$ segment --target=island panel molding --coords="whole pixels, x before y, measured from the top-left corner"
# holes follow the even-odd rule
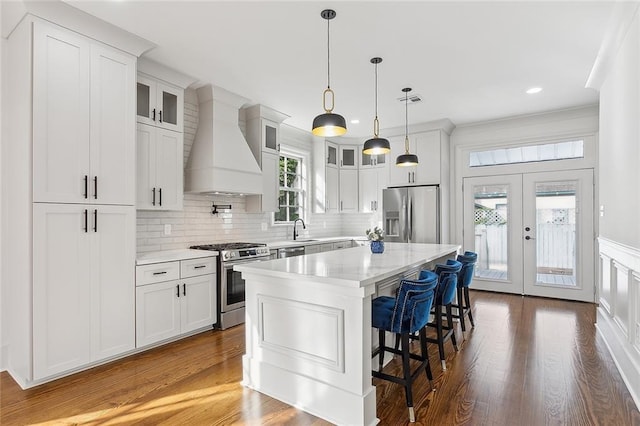
[[[320,364],[331,370],[344,372],[344,310],[331,308],[313,303],[294,301],[267,296],[258,295],[259,317],[260,347],[275,355],[275,362],[291,362],[292,368],[297,364],[303,364],[315,368]],[[331,343],[325,346],[316,345],[318,339]],[[299,319],[296,324],[290,324],[288,319],[293,316]]]

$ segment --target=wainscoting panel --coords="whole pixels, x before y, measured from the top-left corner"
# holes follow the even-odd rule
[[[599,241],[600,274],[598,286],[599,292],[599,303],[596,326],[604,340],[637,406],[640,407],[640,249],[627,246],[601,237]]]

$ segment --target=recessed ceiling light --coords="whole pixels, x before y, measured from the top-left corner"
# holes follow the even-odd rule
[[[532,87],[527,90],[526,91],[527,94],[534,94],[538,93],[542,91],[542,88],[540,87]]]
[[[351,122],[349,123],[354,124],[358,124],[360,123],[359,119],[353,119],[349,121]]]

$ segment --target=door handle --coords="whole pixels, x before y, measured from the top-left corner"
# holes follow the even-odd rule
[[[88,175],[84,175],[84,198],[87,199],[88,197]]]
[[[156,194],[156,190],[155,186],[152,190],[152,206],[155,206]]]
[[[340,209],[342,212],[343,208],[343,201],[340,201]]]
[[[97,176],[94,176],[94,199],[97,199],[98,197],[98,180]]]
[[[84,232],[87,233],[88,231],[88,211],[86,208],[84,211]]]
[[[98,224],[97,226],[98,218],[98,212],[96,208],[94,211],[94,229],[93,227],[94,232],[97,232]]]
[[[152,117],[152,121],[156,121],[156,109],[154,108],[152,112],[153,116]]]
[[[183,295],[186,296],[186,284],[183,283]]]
[[[162,117],[162,111],[159,111],[159,122],[161,123],[163,122]]]
[[[177,291],[176,293],[177,297],[180,297],[180,288],[179,284],[177,285],[176,286],[176,291]]]
[[[535,238],[529,236],[525,236],[525,240],[535,240]]]
[[[162,188],[159,188],[159,205],[162,206]]]

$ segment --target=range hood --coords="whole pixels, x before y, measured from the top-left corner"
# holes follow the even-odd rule
[[[185,171],[185,192],[190,193],[261,194],[263,186],[261,169],[256,160],[238,126],[238,115],[240,107],[249,100],[218,87],[208,85],[197,89],[199,104],[199,124]]]

